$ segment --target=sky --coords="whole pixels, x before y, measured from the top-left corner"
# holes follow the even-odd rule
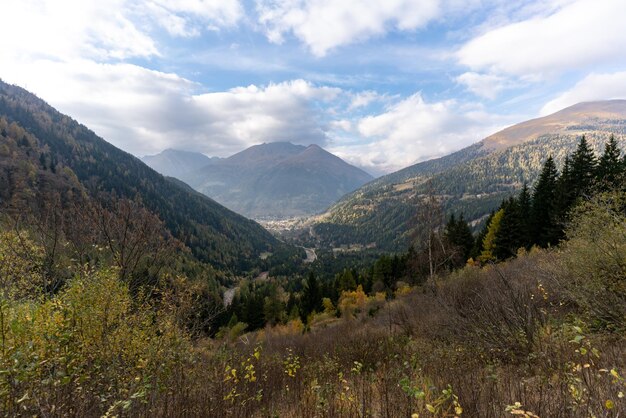
[[[157,153],[169,147],[225,157],[258,143],[280,141],[319,145],[377,176],[463,148],[511,124],[550,113],[582,101],[626,98],[626,0],[104,0],[2,0],[2,23],[0,27],[0,80],[24,87],[82,123],[113,144],[137,156]]]

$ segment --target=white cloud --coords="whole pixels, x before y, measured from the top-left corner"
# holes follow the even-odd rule
[[[348,132],[352,131],[353,127],[352,122],[349,120],[345,119],[341,119],[341,120],[332,121],[329,126],[333,129]]]
[[[419,93],[389,105],[380,114],[364,117],[351,117],[349,107],[353,94],[337,88],[316,86],[301,79],[264,86],[240,87],[221,92],[195,93],[200,86],[176,75],[150,70],[131,64],[102,64],[87,60],[64,62],[40,60],[29,65],[14,67],[11,72],[0,62],[0,73],[8,74],[6,80],[26,87],[63,112],[75,118],[115,145],[136,155],[152,154],[169,147],[198,151],[212,155],[227,156],[259,142],[290,141],[303,144],[317,143],[328,146],[331,151],[351,162],[377,173],[398,169],[418,161],[443,155],[479,140],[507,124],[509,120],[490,115],[478,106],[459,103],[453,100],[427,103]]]
[[[338,88],[318,87],[302,80],[296,80],[262,87],[255,86],[241,87],[224,92],[203,94],[193,97],[193,104],[207,118],[203,129],[211,140],[223,144],[228,144],[229,151],[237,151],[253,144],[263,142],[286,141],[308,144],[312,143],[325,144],[327,127],[319,110],[313,104],[317,102],[329,102],[342,92]]]
[[[385,1],[373,0],[257,0],[256,4],[260,22],[269,40],[276,43],[283,42],[285,34],[291,32],[309,47],[315,56],[323,56],[333,48],[383,34],[390,30],[411,31],[421,28],[440,15],[440,0],[389,0]]]
[[[550,114],[577,103],[587,101],[615,99],[626,99],[626,72],[615,72],[617,73],[601,74],[593,73],[588,75],[569,90],[562,93],[559,96],[545,104],[541,110],[541,114],[545,115]]]
[[[478,96],[492,100],[496,98],[500,92],[507,86],[507,82],[505,78],[494,74],[481,74],[473,72],[467,72],[462,74],[455,79],[457,83],[466,86],[467,89]]]
[[[244,16],[244,9],[238,0],[150,0],[142,4],[149,18],[155,19],[159,25],[165,29],[172,35],[186,37],[197,36],[201,33],[203,28],[210,30],[235,26]]]
[[[486,113],[479,105],[461,104],[453,100],[430,103],[426,102],[419,93],[417,93],[388,107],[385,112],[372,116],[364,117],[358,121],[358,132],[367,141],[348,145],[337,144],[330,148],[344,159],[366,168],[373,168],[375,172],[396,170],[422,160],[441,156],[475,142],[506,125],[511,120]]]
[[[349,109],[351,110],[360,108],[365,107],[376,101],[380,100],[384,97],[380,95],[377,92],[368,90],[369,91],[360,92],[354,95],[350,104]]]
[[[459,62],[475,71],[482,71],[492,74],[502,74],[535,79],[541,79],[574,69],[595,68],[603,64],[613,65],[619,62],[624,63],[623,47],[626,43],[626,34],[621,23],[626,19],[626,3],[622,0],[577,0],[579,1],[558,2],[562,7],[550,14],[537,16],[491,30],[469,41],[456,53]]]
[[[112,0],[105,2],[81,0],[10,0],[2,5],[2,24],[0,24],[0,61],[7,61],[16,57],[32,56],[37,57],[43,56],[58,59],[69,59],[88,56],[101,59],[140,56],[144,57],[158,54],[157,48],[151,38],[138,29],[127,16],[129,13],[128,0]]]
[[[240,87],[221,92],[197,94],[198,85],[176,75],[150,70],[131,64],[102,64],[87,60],[76,60],[69,62],[40,60],[29,65],[9,68],[0,63],[0,74],[5,74],[5,81],[25,86],[61,111],[75,118],[118,147],[137,155],[154,153],[169,147],[203,152],[213,155],[227,156],[259,142],[289,141],[306,144],[315,143],[324,145],[329,128],[323,107],[342,93],[340,89],[315,86],[303,80],[297,80],[264,86]]]
[[[220,26],[230,26],[236,24],[243,16],[244,12],[239,0],[151,0],[155,3],[173,12],[193,15],[201,17],[208,21]]]
[[[195,36],[203,29],[235,25],[243,16],[243,9],[238,0],[53,0],[9,0],[2,3],[2,23],[0,27],[0,61],[6,62],[15,59],[50,57],[57,60],[67,60],[85,58],[98,60],[123,59],[135,57],[150,57],[159,55],[157,45],[150,35],[150,28],[156,25],[164,28],[173,36]]]

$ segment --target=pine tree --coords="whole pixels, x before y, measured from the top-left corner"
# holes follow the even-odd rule
[[[343,273],[339,274],[338,280],[337,289],[340,292],[347,290],[352,290],[356,289],[357,285],[353,274],[351,270],[345,269]]]
[[[557,182],[556,199],[556,203],[555,205],[557,214],[556,215],[557,219],[564,220],[566,219],[567,214],[575,202],[576,196],[576,188],[574,184],[575,182],[572,173],[572,160],[570,156],[566,156],[562,172]]]
[[[539,178],[535,186],[532,202],[531,215],[531,219],[532,241],[540,246],[545,247],[557,243],[560,236],[559,229],[557,226],[555,197],[558,177],[558,173],[552,155],[545,162]]]
[[[532,246],[531,229],[531,224],[532,198],[528,186],[524,182],[523,187],[518,196],[517,201],[519,210],[520,222],[520,242],[522,246],[528,249]]]
[[[501,208],[503,212],[499,228],[495,236],[495,248],[491,251],[497,260],[503,260],[515,256],[519,248],[525,246],[524,239],[524,234],[519,204],[516,198],[510,198],[502,203]]]
[[[322,312],[322,295],[320,289],[319,283],[313,272],[310,272],[306,280],[305,286],[303,290],[302,303],[302,307],[301,314],[306,318],[310,313],[314,312]]]
[[[245,322],[249,325],[249,329],[253,330],[261,328],[265,325],[264,306],[264,299],[262,295],[255,292],[250,294],[246,301],[244,309],[245,315]]]
[[[597,163],[597,159],[594,153],[589,146],[584,135],[582,136],[577,148],[572,157],[571,162],[571,183],[574,199],[580,198],[586,195],[591,191],[595,178]]]
[[[596,181],[600,190],[607,191],[617,187],[624,174],[625,168],[623,163],[621,160],[621,152],[613,135],[611,135],[609,142],[605,144],[604,152],[600,159],[596,172]]]
[[[450,244],[451,244],[459,249],[461,261],[465,263],[470,256],[475,243],[474,237],[468,224],[465,220],[462,213],[457,221],[456,217],[452,213],[446,225],[444,235]]]

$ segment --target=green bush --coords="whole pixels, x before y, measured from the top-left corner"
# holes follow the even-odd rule
[[[572,299],[582,307],[592,320],[594,326],[613,331],[626,329],[626,197],[622,191],[600,195],[589,201],[583,203],[574,210],[571,223],[567,231],[568,240],[563,246],[563,261],[567,277],[563,277],[563,282],[570,293]]]

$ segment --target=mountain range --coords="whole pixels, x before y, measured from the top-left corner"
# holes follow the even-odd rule
[[[133,200],[160,218],[172,235],[187,246],[196,259],[220,269],[237,272],[251,268],[261,253],[287,248],[257,223],[227,209],[213,200],[193,190],[186,185],[158,173],[133,156],[113,146],[73,119],[62,114],[34,95],[23,89],[0,81],[0,122],[6,127],[0,134],[0,209],[18,198],[25,200],[37,200],[37,195],[44,192],[57,193],[64,199],[72,199],[82,194],[105,205],[109,195]]]
[[[282,142],[256,145],[228,158],[217,159],[198,154],[169,150],[146,160],[175,178],[161,175],[138,159],[108,143],[86,127],[59,112],[26,90],[0,82],[0,209],[16,199],[35,200],[38,193],[52,191],[68,200],[84,196],[102,203],[111,195],[135,201],[160,218],[172,235],[185,245],[197,260],[224,269],[239,271],[250,269],[262,253],[293,250],[255,222],[245,218],[234,211],[259,218],[300,216],[327,210],[304,223],[308,242],[327,247],[354,244],[374,246],[384,250],[406,249],[411,234],[410,219],[426,196],[435,194],[447,213],[462,214],[477,227],[504,198],[518,191],[524,183],[533,184],[546,158],[551,154],[559,167],[583,134],[597,154],[612,134],[623,148],[626,144],[626,100],[580,103],[548,116],[514,125],[450,155],[419,163],[377,179],[315,145],[305,146]]]
[[[373,177],[364,171],[345,162],[317,145],[302,146],[286,142],[273,142],[253,146],[227,158],[219,159],[211,159],[201,154],[167,150],[155,156],[144,157],[144,161],[158,171],[176,177],[201,192],[227,207],[246,216],[259,219],[279,219],[320,213],[347,193],[370,181]],[[203,167],[182,171],[179,166],[192,167],[201,161],[205,163]]]
[[[600,153],[605,142],[613,134],[623,148],[626,144],[626,100],[605,101],[580,103],[550,115],[517,124],[494,134],[473,145],[443,157],[419,163],[372,181],[344,197],[323,214],[312,219],[306,224],[308,232],[310,226],[318,245],[331,246],[355,244],[367,244],[390,250],[406,248],[410,240],[410,219],[426,195],[433,194],[438,197],[447,213],[462,214],[475,225],[479,224],[503,199],[518,191],[524,183],[531,185],[535,180],[545,159],[551,154],[560,167],[567,154],[573,151],[580,137],[584,134],[596,153]]]

